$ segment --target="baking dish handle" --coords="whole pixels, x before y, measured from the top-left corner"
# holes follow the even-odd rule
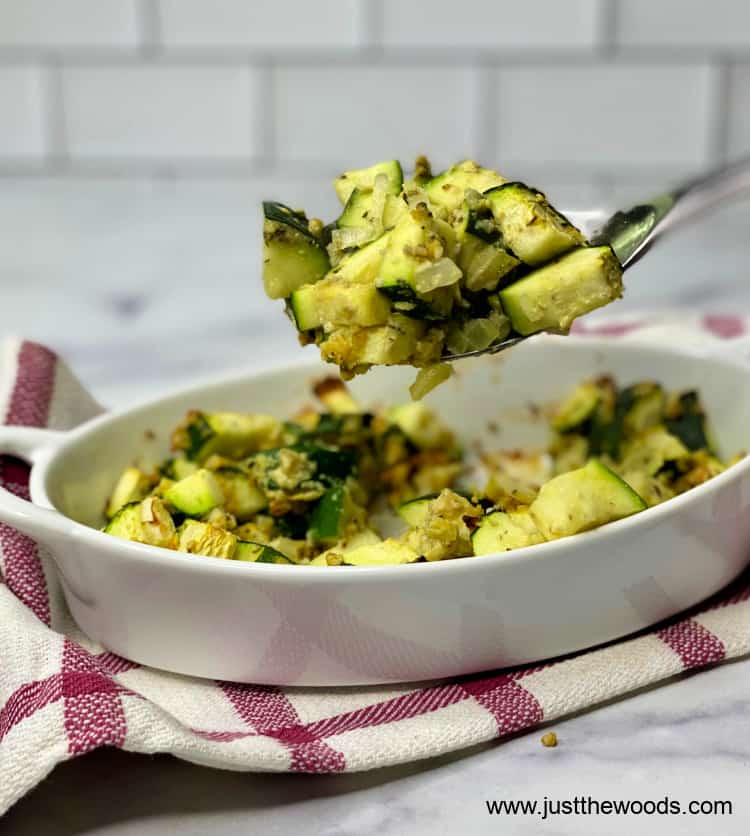
[[[66,530],[70,524],[66,517],[54,510],[37,505],[0,486],[0,520],[30,536],[44,539],[45,535]],[[33,466],[42,453],[46,453],[60,445],[65,437],[66,433],[31,427],[0,425],[0,455],[9,455],[26,461]]]

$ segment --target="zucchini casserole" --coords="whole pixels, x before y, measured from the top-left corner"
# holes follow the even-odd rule
[[[306,408],[285,420],[266,414],[190,411],[171,435],[173,455],[152,468],[130,466],[122,473],[105,507],[107,534],[175,551],[237,561],[310,566],[376,566],[439,561],[508,551],[584,532],[642,511],[701,484],[727,467],[720,459],[697,391],[671,393],[649,379],[621,387],[607,376],[583,382],[558,404],[544,409],[549,421],[549,442],[545,449],[486,451],[472,464],[453,432],[420,400],[372,412],[362,408],[339,379],[325,379],[313,387],[320,406]]]

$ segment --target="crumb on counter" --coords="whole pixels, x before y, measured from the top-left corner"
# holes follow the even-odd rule
[[[544,734],[541,738],[541,742],[544,747],[549,748],[553,748],[557,746],[558,742],[557,736],[555,732],[549,732]]]

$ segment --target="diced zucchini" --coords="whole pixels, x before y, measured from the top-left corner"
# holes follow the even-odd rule
[[[379,543],[372,545],[367,545],[345,552],[342,556],[344,565],[357,566],[375,566],[392,565],[412,563],[418,560],[420,556],[411,548],[395,539],[389,538]]]
[[[727,467],[713,455],[705,449],[692,452],[687,456],[665,466],[664,475],[673,479],[671,485],[678,494],[703,483],[724,471]]]
[[[399,160],[389,160],[364,169],[347,171],[334,180],[334,189],[342,204],[346,204],[355,188],[365,191],[372,190],[377,176],[382,174],[386,176],[388,194],[398,195],[403,185],[403,173]]]
[[[400,217],[408,211],[408,207],[404,200],[398,195],[389,193],[385,195],[384,203],[382,209],[382,218],[373,217],[373,192],[370,190],[354,189],[351,194],[336,224],[338,228],[361,228],[371,226],[380,226],[384,229],[390,229],[396,224]]]
[[[291,565],[292,561],[288,559],[285,555],[270,546],[248,541],[238,540],[236,544],[236,548],[233,555],[233,559],[245,562],[267,563],[278,564],[286,564]]]
[[[162,500],[165,493],[176,481],[167,477],[162,477],[156,485],[151,490],[149,495],[158,497]]]
[[[167,460],[161,467],[161,472],[168,478],[177,481],[185,478],[198,470],[199,466],[196,462],[180,457],[174,457]]]
[[[520,263],[519,259],[504,249],[499,241],[490,242],[471,232],[467,231],[463,237],[459,254],[457,260],[457,264],[464,274],[464,283],[468,291],[491,291],[496,289],[501,283],[506,284],[512,277],[512,273]]]
[[[656,505],[676,495],[676,492],[670,483],[666,474],[650,475],[642,471],[635,471],[631,472],[623,472],[622,477],[643,499],[649,507]]]
[[[592,459],[583,467],[555,477],[544,484],[528,510],[545,539],[549,540],[572,535],[636,513],[645,509],[647,505],[639,495],[623,480],[598,460]]]
[[[548,454],[537,452],[526,452],[518,450],[502,450],[486,455],[485,464],[490,471],[490,476],[484,490],[485,495],[496,504],[504,506],[509,499],[515,503],[530,504],[537,495],[541,487],[552,475],[552,463]]]
[[[644,473],[650,476],[655,474],[667,463],[672,462],[688,455],[688,449],[678,437],[670,433],[662,426],[655,426],[646,430],[629,440],[624,446],[622,459],[618,467],[619,472],[623,474],[623,478],[630,482],[628,475],[638,472]]]
[[[429,562],[472,555],[470,522],[481,516],[482,511],[463,496],[449,489],[443,489],[435,499],[429,502],[423,519],[404,534],[402,541]]]
[[[330,265],[327,253],[319,240],[311,234],[304,219],[282,204],[264,201],[264,222],[263,281],[267,295],[272,299],[286,298],[299,286],[317,281],[329,270]]]
[[[242,458],[262,448],[273,446],[279,439],[282,433],[282,423],[270,415],[229,412],[204,413],[197,411],[191,411],[183,422],[172,435],[172,445],[174,449],[184,450],[188,459],[197,462],[203,462],[211,453],[233,458]]]
[[[418,287],[418,277],[420,269],[440,260],[444,253],[444,242],[436,230],[432,216],[423,204],[403,216],[391,232],[391,238],[375,282],[378,289],[399,305],[399,309],[419,318],[430,318],[441,319],[447,316],[453,304],[453,293],[451,288],[439,288],[420,294]],[[456,277],[460,277],[460,270]]]
[[[289,447],[264,451],[256,455],[253,460],[253,471],[264,490],[282,489],[291,492],[297,489],[301,483],[312,479],[330,485],[353,474],[356,469],[357,454],[355,450],[340,448],[318,442],[302,441]]]
[[[332,446],[319,443],[302,442],[290,448],[296,451],[302,453],[314,463],[316,469],[315,474],[317,479],[321,479],[330,481],[337,480],[342,480],[355,473],[357,457],[356,451],[349,449],[342,449]]]
[[[419,293],[406,283],[399,282],[395,284],[382,287],[378,290],[389,299],[393,310],[415,319],[429,321],[440,321],[448,318],[455,298],[454,290],[450,288],[441,288],[425,293]]]
[[[289,306],[296,326],[299,331],[307,331],[320,327],[323,321],[318,311],[316,291],[318,284],[304,285],[292,292],[289,302]]]
[[[327,249],[332,263],[336,266],[348,255],[376,240],[395,225],[399,218],[409,210],[403,198],[389,193],[389,185],[385,175],[381,174],[376,179],[372,190],[357,188],[352,192],[342,213],[331,233],[331,240]]]
[[[176,536],[174,523],[163,502],[157,497],[149,497],[140,502],[132,502],[119,509],[104,530],[107,534],[145,544],[169,548],[175,548]]]
[[[309,565],[314,566],[342,565],[343,561],[342,555],[364,546],[372,546],[381,543],[382,539],[371,529],[364,528],[349,535],[326,550],[310,561]]]
[[[409,387],[409,392],[412,400],[419,401],[453,375],[453,366],[449,363],[433,363],[419,369],[415,381]]]
[[[680,394],[673,398],[666,408],[665,424],[668,430],[682,441],[689,450],[693,451],[705,448],[711,451],[714,446],[711,439],[704,410],[697,392],[689,391]]]
[[[600,394],[600,400],[592,417],[589,435],[589,453],[594,456],[606,454],[615,459],[619,458],[621,445],[625,437],[639,431],[638,427],[647,428],[660,421],[664,397],[660,387],[647,381],[628,386],[618,392],[611,378],[604,377],[595,382]]]
[[[351,193],[347,201],[341,214],[336,222],[337,227],[342,228],[357,228],[370,226],[373,220],[371,216],[372,202],[372,191],[354,188]]]
[[[209,512],[201,517],[201,521],[225,530],[233,531],[237,528],[238,524],[236,517],[231,513],[221,506],[217,506]]]
[[[414,527],[424,522],[428,514],[431,503],[440,496],[440,492],[433,492],[407,501],[399,505],[396,510],[401,517],[409,526]],[[471,495],[466,492],[457,490],[451,492],[465,499],[470,499]]]
[[[582,467],[588,458],[589,440],[584,436],[571,432],[557,437],[550,446],[554,461],[554,474],[558,475]]]
[[[431,202],[450,211],[458,208],[464,200],[465,191],[469,188],[481,193],[505,183],[505,179],[498,172],[480,167],[477,163],[471,160],[465,160],[436,176],[426,184],[425,189]]]
[[[390,240],[377,281],[382,287],[400,280],[414,286],[414,275],[420,264],[438,260],[443,255],[444,249],[443,242],[436,230],[433,217],[425,205],[421,204],[405,214],[392,231]]]
[[[349,489],[344,484],[336,484],[329,488],[323,495],[316,505],[311,514],[308,532],[308,536],[313,542],[331,545],[343,537],[348,527],[358,516],[358,507],[353,503]]]
[[[226,559],[230,559],[234,556],[237,544],[237,536],[223,529],[204,522],[190,519],[183,523],[178,531],[178,551]]]
[[[392,314],[387,325],[364,328],[354,327],[337,329],[320,345],[321,355],[324,360],[335,363],[344,370],[370,365],[394,365],[402,363],[414,356],[419,341],[426,331],[423,323],[398,314]]]
[[[361,413],[361,409],[345,384],[339,378],[329,377],[315,383],[313,387],[314,394],[321,401],[331,414],[335,416],[357,414]]]
[[[139,501],[146,497],[151,487],[151,481],[146,474],[136,467],[128,467],[123,472],[117,482],[108,502],[106,510],[106,516],[111,519],[121,507],[130,503]]]
[[[246,472],[238,468],[228,467],[223,467],[214,471],[214,476],[223,496],[223,505],[228,512],[236,517],[239,522],[245,522],[257,513],[267,507],[268,503],[265,495]]]
[[[472,351],[480,351],[506,338],[511,330],[510,321],[506,315],[492,310],[488,316],[453,322],[448,326],[446,338],[446,347],[451,354],[461,354]]]
[[[608,303],[622,295],[622,269],[609,246],[576,249],[552,263],[536,270],[527,276],[500,291],[500,296],[504,310],[509,317],[515,331],[523,335],[527,335],[541,331],[567,332],[576,318]]]
[[[596,384],[600,391],[600,400],[592,417],[589,435],[589,445],[588,454],[595,457],[604,454],[614,458],[618,458],[622,434],[623,401],[618,394],[617,388],[613,380],[608,375],[597,379]]]
[[[413,402],[399,405],[389,408],[386,412],[387,419],[397,426],[412,443],[419,449],[453,449],[455,445],[455,438],[452,432],[438,417],[434,412],[421,402]]]
[[[439,496],[439,493],[432,493],[408,501],[400,504],[396,510],[401,517],[409,526],[413,527],[418,525],[426,519],[429,509],[430,503]]]
[[[385,205],[383,216],[383,225],[386,230],[393,229],[398,222],[410,209],[402,196],[395,196],[391,194],[386,194]]]
[[[595,383],[587,382],[576,387],[558,406],[552,421],[552,428],[559,432],[568,432],[575,430],[591,418],[599,403],[601,395],[600,389]]]
[[[632,402],[631,406],[625,410],[623,417],[623,430],[626,435],[634,435],[657,425],[662,421],[666,398],[664,391],[660,385],[651,381],[644,381],[624,389],[623,394],[627,393]]]
[[[317,328],[323,325],[327,327],[334,326],[359,325],[363,327],[386,324],[390,313],[390,303],[372,284],[351,283],[331,276],[313,285],[305,285],[292,293],[290,303],[297,327],[301,331]]]
[[[165,493],[165,498],[177,511],[192,517],[202,516],[224,502],[224,495],[220,485],[213,473],[205,469],[200,469],[193,474],[173,484]]]
[[[504,245],[525,263],[534,266],[541,265],[574,248],[585,244],[585,237],[566,218],[551,206],[543,194],[519,182],[511,182],[486,191],[484,197],[490,205],[494,219],[500,230]]]
[[[347,448],[355,447],[364,452],[363,446],[369,441],[371,434],[370,428],[373,416],[368,413],[341,413],[337,414],[331,413],[316,414],[316,423],[310,430],[307,437],[312,440],[322,441],[328,443]]]
[[[529,546],[544,542],[544,538],[536,524],[528,511],[520,511],[508,512],[497,511],[487,515],[481,521],[472,535],[472,544],[475,555],[485,555]]]
[[[330,271],[329,277],[353,284],[370,284],[374,281],[380,269],[383,258],[391,239],[392,232],[386,232],[374,241],[363,246],[344,256],[334,269]]]
[[[387,469],[406,460],[418,449],[407,437],[400,427],[388,420],[384,428],[376,439],[378,446],[378,454],[383,467]]]

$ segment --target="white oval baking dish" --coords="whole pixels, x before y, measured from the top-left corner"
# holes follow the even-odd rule
[[[284,417],[310,399],[308,382],[331,370],[316,363],[263,372],[197,387],[119,414],[104,415],[68,433],[0,426],[0,450],[32,461],[31,504],[0,490],[0,518],[47,545],[59,570],[70,610],[83,630],[110,650],[141,663],[185,674],[263,684],[344,686],[436,678],[525,663],[575,651],[633,633],[690,606],[720,589],[741,571],[750,558],[750,457],[704,485],[646,512],[581,535],[508,553],[435,563],[376,568],[283,566],[243,563],[178,553],[113,538],[97,531],[104,500],[122,467],[135,461],[154,462],[166,454],[169,432],[189,408],[265,411]],[[428,399],[468,446],[477,441],[490,448],[534,445],[544,441],[545,427],[533,406],[553,400],[586,376],[609,371],[624,383],[649,376],[674,388],[699,386],[725,455],[750,446],[750,368],[697,349],[669,350],[606,340],[540,337],[501,357],[461,363],[456,377],[436,390]],[[404,401],[413,370],[380,369],[352,382],[353,392],[366,406]],[[489,432],[488,421],[499,425],[499,435]]]

